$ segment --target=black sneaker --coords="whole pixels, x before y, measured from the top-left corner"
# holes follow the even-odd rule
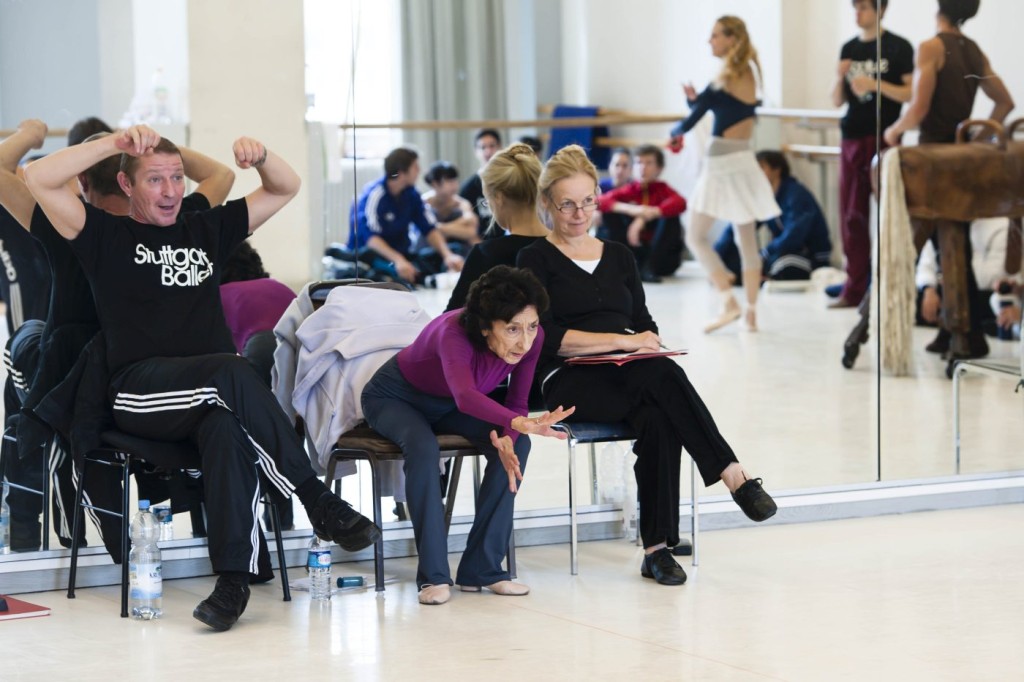
[[[746,480],[732,495],[733,499],[745,514],[752,520],[756,522],[762,522],[773,516],[777,510],[777,505],[768,493],[762,488],[762,478]]]
[[[687,578],[685,571],[675,560],[669,548],[662,548],[650,554],[645,555],[641,567],[641,575],[646,578],[651,578],[664,585],[681,585],[685,583]]]
[[[225,631],[229,629],[235,624],[246,608],[250,596],[249,579],[248,574],[221,574],[218,578],[214,591],[194,609],[193,617],[199,620],[217,631]]]
[[[381,530],[370,520],[357,512],[346,502],[330,492],[325,492],[320,497],[309,516],[314,531],[320,539],[333,541],[347,551],[354,552],[365,548],[377,542],[382,536]]]

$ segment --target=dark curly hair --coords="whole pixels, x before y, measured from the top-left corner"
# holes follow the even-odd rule
[[[265,270],[261,258],[258,253],[247,241],[243,241],[231,254],[223,268],[221,276],[221,284],[239,281],[245,281],[270,277],[269,273]]]
[[[980,0],[938,0],[939,12],[944,16],[955,26],[960,27],[969,19],[974,17],[978,12],[980,4]]]
[[[541,316],[549,307],[549,298],[543,286],[533,273],[527,270],[501,265],[492,268],[470,286],[465,305],[459,318],[459,323],[472,343],[479,347],[487,346],[482,332],[491,329],[493,322],[499,320],[508,322],[527,307],[533,306]]]

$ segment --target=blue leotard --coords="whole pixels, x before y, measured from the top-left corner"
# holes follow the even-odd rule
[[[713,136],[721,136],[725,130],[742,121],[756,116],[756,107],[761,104],[760,100],[752,104],[744,102],[722,89],[716,89],[710,85],[693,100],[689,100],[691,111],[689,115],[672,129],[671,135],[675,136],[684,134],[694,127],[708,111],[714,112]]]

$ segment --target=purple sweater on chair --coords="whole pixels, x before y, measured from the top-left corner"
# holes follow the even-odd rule
[[[241,353],[246,343],[253,334],[261,331],[272,330],[296,295],[290,288],[278,281],[268,278],[231,282],[220,286],[220,295],[225,318],[237,351]]]

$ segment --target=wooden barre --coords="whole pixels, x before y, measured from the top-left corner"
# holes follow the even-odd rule
[[[638,124],[671,123],[679,121],[681,116],[677,114],[643,115],[632,114],[628,115],[618,114],[592,117],[577,117],[553,119],[538,119],[516,120],[491,119],[456,121],[414,121],[372,124],[338,124],[341,129],[393,129],[416,130],[452,130],[490,128],[499,128],[503,129],[524,127],[547,128],[588,128],[602,126]]]
[[[838,158],[841,153],[841,148],[832,146],[797,144],[788,144],[782,146],[782,151],[803,158],[814,160],[822,158]]]
[[[347,123],[339,124],[340,129],[452,130],[495,128],[503,129],[516,128],[589,128],[602,126],[675,123],[682,118],[682,114],[647,114],[617,110],[599,109],[599,115],[592,117],[579,117],[512,120],[496,119],[436,121],[416,121],[359,124]],[[799,122],[806,127],[833,127],[842,117],[842,112],[804,109],[761,108],[757,110],[759,116]]]
[[[55,137],[67,137],[68,129],[49,129],[46,134],[46,138]],[[0,139],[5,139],[13,135],[17,132],[17,129],[0,129]]]

